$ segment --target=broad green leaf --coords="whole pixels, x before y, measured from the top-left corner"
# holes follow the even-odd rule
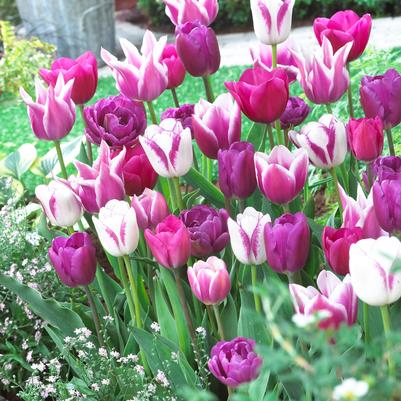
[[[270,377],[270,371],[266,371],[262,370],[262,371],[257,379],[250,383],[249,388],[249,394],[252,400],[253,401],[263,401],[268,385]]]
[[[266,129],[266,124],[254,123],[253,122],[251,129],[250,129],[246,138],[246,141],[250,142],[254,145],[255,149],[255,151],[259,151],[263,152],[266,150],[261,148],[263,137],[265,133]]]
[[[27,172],[37,158],[37,152],[35,146],[27,143],[21,146],[14,152],[8,155],[7,157],[0,161],[0,174],[5,175],[9,175],[19,180],[24,173]]]
[[[223,308],[220,309],[221,318],[223,324],[225,337],[228,339],[231,339],[237,336],[238,317],[237,310],[234,300],[231,294],[229,294],[226,302]]]

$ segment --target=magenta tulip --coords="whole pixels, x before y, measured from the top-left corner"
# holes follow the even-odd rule
[[[219,4],[217,0],[162,0],[166,6],[166,14],[174,25],[178,25],[197,20],[206,25],[210,25],[216,19],[219,8]]]
[[[160,120],[162,121],[166,119],[170,119],[172,118],[178,121],[182,124],[183,128],[188,128],[193,131],[192,127],[193,117],[195,106],[194,104],[184,104],[177,108],[167,108],[161,115]]]
[[[161,57],[161,62],[167,67],[168,73],[168,82],[167,89],[171,89],[176,88],[181,85],[184,80],[186,72],[184,65],[178,55],[175,44],[167,44],[164,48]]]
[[[385,157],[380,157],[376,159],[374,163],[372,163],[372,172],[373,180],[377,179],[380,182],[387,179],[397,180],[401,180],[401,157],[397,156],[383,156]]]
[[[298,97],[290,97],[287,103],[286,109],[280,118],[280,124],[283,129],[287,129],[295,127],[303,123],[308,116],[311,110],[305,101]]]

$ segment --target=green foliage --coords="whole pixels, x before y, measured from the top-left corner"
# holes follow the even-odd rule
[[[0,0],[0,20],[6,20],[15,23],[19,22],[19,15],[17,7],[16,2],[15,0]]]

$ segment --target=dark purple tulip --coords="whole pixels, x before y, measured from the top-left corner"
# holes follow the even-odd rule
[[[198,205],[189,210],[183,211],[181,212],[180,217],[190,233],[191,245],[191,255],[198,258],[205,258],[218,253],[224,249],[228,242],[229,238],[227,224],[228,214],[225,209],[217,210],[210,206],[204,205]]]
[[[244,383],[250,382],[256,379],[259,375],[262,362],[262,358],[255,353],[255,340],[238,337],[230,341],[220,341],[211,349],[211,357],[208,363],[209,370],[222,383],[231,388],[235,388]]]
[[[266,254],[268,265],[274,270],[280,273],[292,273],[301,270],[305,265],[309,254],[310,240],[310,231],[306,217],[303,213],[299,212],[293,215],[288,213],[278,218],[272,223],[266,224],[264,230]]]
[[[55,270],[60,279],[65,285],[73,288],[79,286],[87,286],[94,280],[96,271],[96,252],[90,237],[86,232],[77,232],[68,237],[57,237],[52,241],[52,245],[48,251],[48,255]]]
[[[193,104],[184,104],[178,108],[169,108],[164,111],[161,115],[161,121],[169,118],[173,118],[181,122],[183,128],[190,128],[192,132],[192,117],[194,113],[195,105]]]
[[[229,198],[235,197],[240,199],[244,199],[250,196],[256,189],[256,176],[254,164],[254,146],[249,142],[244,141],[233,143],[228,150],[219,150],[218,155],[218,163],[219,185],[221,190],[226,197]]]
[[[88,140],[93,143],[99,145],[103,139],[110,147],[115,148],[129,147],[134,144],[137,138],[144,133],[147,123],[145,109],[143,103],[132,100],[124,96],[120,95],[118,96],[110,97],[100,100],[93,105],[89,106],[84,109],[84,117],[86,124],[85,133]]]
[[[401,180],[401,157],[395,156],[384,156],[376,159],[372,164],[372,178],[376,179],[380,182],[387,180]]]
[[[300,98],[295,96],[296,97],[290,97],[287,103],[286,109],[280,118],[281,127],[284,129],[289,129],[287,128],[298,126],[306,119],[310,112],[310,108],[305,101]]]
[[[212,28],[203,25],[198,21],[193,21],[177,26],[175,31],[176,37],[176,47],[178,54],[182,61],[187,71],[193,76],[197,77],[210,75],[214,73],[219,69],[220,63],[220,52],[216,35]]]
[[[384,75],[376,76],[366,76],[362,78],[360,90],[360,101],[364,110],[366,117],[371,118],[379,117],[383,122],[385,129],[390,129],[398,125],[401,121],[401,76],[396,69],[389,69]]]

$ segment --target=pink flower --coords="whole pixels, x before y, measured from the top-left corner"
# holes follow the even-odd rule
[[[176,88],[181,85],[184,80],[186,72],[184,65],[177,53],[176,46],[173,44],[166,44],[162,53],[161,62],[167,67],[168,71],[168,82],[167,89],[171,89]]]
[[[162,0],[166,6],[166,13],[174,25],[178,25],[197,20],[201,22],[204,25],[209,25],[216,19],[219,8],[218,0]]]

